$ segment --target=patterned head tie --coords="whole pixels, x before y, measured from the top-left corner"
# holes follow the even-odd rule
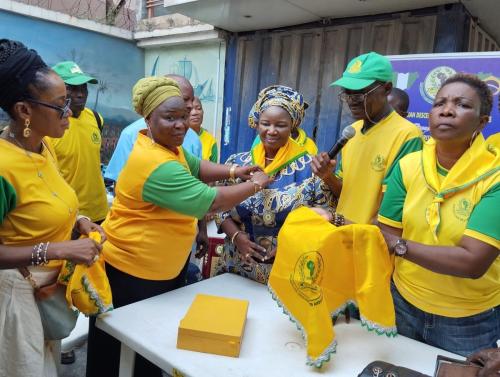
[[[289,113],[292,120],[292,129],[299,127],[303,120],[305,115],[305,111],[309,105],[304,100],[302,95],[291,88],[280,85],[273,85],[261,90],[255,103],[250,111],[248,119],[249,126],[252,128],[256,128],[258,124],[261,113],[271,106],[277,106],[282,108]]]

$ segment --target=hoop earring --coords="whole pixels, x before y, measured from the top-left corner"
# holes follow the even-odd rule
[[[477,129],[473,132],[469,145],[469,149],[471,147],[473,142],[479,133]]]
[[[24,138],[26,138],[30,137],[31,133],[31,129],[29,128],[30,124],[30,119],[26,119],[24,123],[25,129],[24,127],[23,134]]]

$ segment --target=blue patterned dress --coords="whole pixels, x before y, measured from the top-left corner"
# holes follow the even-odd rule
[[[321,179],[313,175],[311,167],[312,155],[306,154],[289,164],[275,175],[275,180],[265,189],[248,198],[230,211],[218,213],[215,218],[218,227],[226,218],[231,218],[241,229],[249,234],[251,240],[263,247],[269,252],[276,247],[277,235],[289,212],[303,205],[319,207],[334,207],[333,195]],[[273,264],[256,262],[250,266],[240,259],[240,255],[233,244],[226,237],[223,249],[215,270],[217,274],[228,272],[235,273],[262,283],[266,284]],[[242,166],[252,165],[251,152],[244,152],[230,156],[226,163],[230,165],[235,164]],[[224,181],[225,186],[235,182]]]

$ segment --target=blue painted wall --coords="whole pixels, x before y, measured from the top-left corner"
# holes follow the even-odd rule
[[[18,40],[38,51],[47,64],[51,66],[62,60],[75,60],[84,72],[94,76],[99,80],[99,84],[94,85],[88,84],[89,94],[87,106],[95,109],[103,115],[106,126],[103,133],[103,162],[108,160],[122,128],[138,118],[131,105],[131,90],[136,81],[144,76],[144,52],[133,42],[73,27],[32,18],[10,12],[0,11],[0,38],[6,38]]]

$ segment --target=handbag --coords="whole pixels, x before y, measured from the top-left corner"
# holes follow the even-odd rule
[[[24,278],[30,282],[34,289],[35,300],[39,311],[45,340],[59,340],[68,337],[71,332],[75,327],[78,315],[78,311],[72,310],[68,305],[65,297],[66,293],[66,287],[56,282],[42,287],[38,287],[31,274],[27,268],[18,268]]]
[[[382,361],[374,361],[367,365],[363,370],[357,377],[429,377],[429,376],[413,370],[406,368],[394,365],[390,363]]]

